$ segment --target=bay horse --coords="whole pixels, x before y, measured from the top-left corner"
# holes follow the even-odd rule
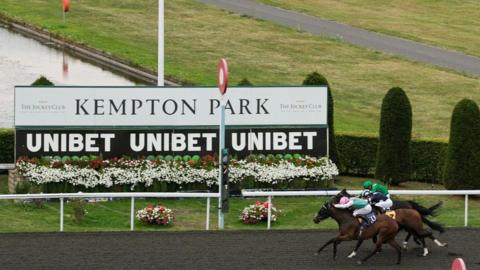
[[[331,201],[327,201],[320,209],[313,221],[317,224],[330,217],[336,221],[339,227],[339,234],[320,247],[316,254],[320,253],[324,248],[333,243],[333,258],[336,259],[337,249],[337,245],[344,241],[346,241],[370,239],[376,236],[375,249],[367,256],[356,263],[361,264],[380,251],[383,244],[387,243],[395,249],[397,254],[397,259],[396,263],[400,265],[401,259],[401,248],[395,240],[399,227],[396,221],[385,215],[378,215],[375,223],[364,229],[360,236],[360,230],[358,218],[353,217],[352,212],[346,209],[337,209],[332,205]]]
[[[421,205],[414,201],[410,200],[402,201],[404,200],[392,200],[393,204],[390,210],[403,209],[414,209],[419,213],[421,217],[421,221],[432,229],[441,233],[445,233],[445,230],[441,224],[431,221],[426,216],[436,216],[436,211],[442,206],[442,202],[439,202],[432,206],[428,208]],[[403,248],[407,248],[408,241],[412,235],[414,236],[414,240],[417,244],[422,245],[421,241],[414,233],[409,231],[408,228],[404,228],[401,226],[399,226],[407,231],[407,235],[403,243]],[[448,243],[442,243],[433,236],[433,233],[425,237],[430,238],[435,244],[441,247],[446,247]],[[341,197],[345,196],[349,198],[352,197],[344,188],[335,196],[335,200],[339,200]],[[378,212],[382,212],[375,208],[377,207],[372,207]]]
[[[423,251],[422,256],[425,256],[429,254],[428,248],[426,247],[425,238],[429,238],[441,247],[446,247],[447,243],[442,243],[433,236],[432,232],[428,231],[423,228],[423,223],[427,224],[433,229],[443,232],[444,230],[441,224],[429,220],[421,213],[432,215],[435,209],[439,207],[441,203],[436,204],[430,208],[425,208],[412,201],[396,201],[399,202],[403,202],[404,207],[408,207],[404,202],[411,202],[411,208],[394,209],[394,210],[387,212],[398,224],[400,229],[404,229],[408,233],[404,243],[404,249],[410,236],[413,235],[415,240],[423,247]],[[364,240],[360,239],[359,240],[353,252],[347,257],[351,258],[356,256],[356,252]],[[350,196],[345,189],[335,196],[334,201],[338,201],[342,196]],[[381,214],[381,210],[376,207],[372,207],[376,214]],[[422,210],[418,212],[417,208]],[[397,203],[397,207],[401,205]]]

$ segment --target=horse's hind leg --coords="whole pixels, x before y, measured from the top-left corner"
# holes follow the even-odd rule
[[[448,245],[448,243],[443,243],[441,242],[432,235],[426,237],[429,237],[437,246],[442,247],[447,247]]]
[[[391,239],[393,240],[388,241],[389,246],[390,245],[396,250],[397,254],[397,260],[396,264],[400,264],[401,262],[401,248],[395,240],[396,239]]]
[[[363,242],[363,239],[360,238],[357,242],[357,243],[354,249],[350,255],[348,255],[348,258],[352,258],[356,256],[356,253],[359,248]]]

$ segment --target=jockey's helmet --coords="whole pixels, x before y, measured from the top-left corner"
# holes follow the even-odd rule
[[[343,205],[344,204],[346,204],[351,200],[347,197],[345,196],[341,198],[339,202],[339,203]]]
[[[361,198],[369,198],[371,195],[371,191],[367,190],[365,190],[361,193],[360,197],[361,195]]]
[[[372,181],[368,180],[367,180],[363,182],[363,188],[366,189],[371,189],[373,184]]]

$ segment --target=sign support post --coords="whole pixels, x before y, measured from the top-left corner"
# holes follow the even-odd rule
[[[218,157],[219,163],[218,186],[219,193],[218,210],[218,226],[219,230],[224,229],[224,220],[223,197],[228,196],[228,194],[222,194],[226,191],[223,186],[223,150],[225,147],[225,109],[224,94],[226,93],[228,85],[228,66],[226,60],[222,58],[218,64],[218,87],[222,96],[220,102],[220,113],[219,136],[219,146]]]
[[[159,0],[158,3],[158,46],[157,73],[157,85],[163,87],[164,85],[164,0]]]

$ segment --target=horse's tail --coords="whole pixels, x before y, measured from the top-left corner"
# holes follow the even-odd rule
[[[426,224],[432,229],[437,231],[441,233],[444,233],[445,231],[444,227],[439,223],[434,222],[429,220],[424,216],[422,216],[422,222]]]
[[[443,202],[442,201],[438,202],[438,203],[434,205],[429,208],[428,208],[431,213],[432,216],[437,216],[437,215],[436,211],[442,206]]]
[[[442,206],[442,202],[440,202],[436,204],[429,208],[427,208],[421,205],[414,201],[410,200],[408,201],[413,208],[414,209],[420,213],[422,217],[425,216],[434,216],[436,215],[435,211]]]

